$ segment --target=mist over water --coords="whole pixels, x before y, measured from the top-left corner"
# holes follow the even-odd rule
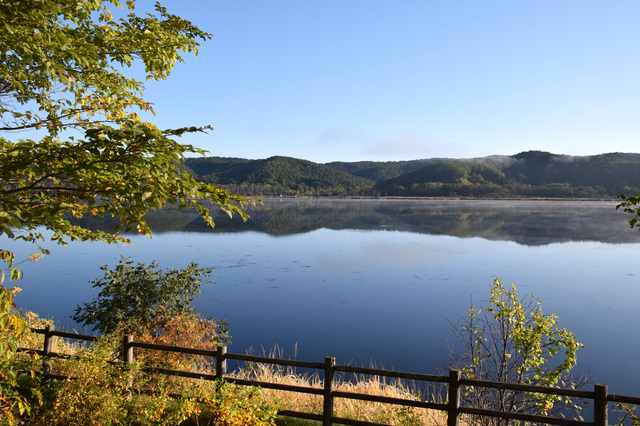
[[[246,223],[220,215],[215,229],[206,228],[194,214],[169,210],[149,218],[155,233],[152,239],[132,235],[133,246],[120,247],[86,243],[62,247],[48,246],[53,253],[37,263],[27,264],[18,303],[45,316],[53,316],[60,327],[85,331],[69,319],[76,305],[87,302],[98,294],[89,282],[100,275],[99,265],[115,265],[120,255],[144,262],[158,261],[163,268],[185,266],[192,260],[214,269],[212,280],[218,284],[206,287],[195,303],[200,313],[229,321],[234,352],[269,350],[278,343],[286,357],[317,361],[330,354],[341,364],[376,365],[399,370],[433,373],[447,361],[447,344],[455,344],[446,321],[464,313],[464,304],[486,302],[489,286],[495,277],[515,283],[522,296],[532,292],[542,300],[543,312],[558,314],[560,327],[570,329],[585,346],[578,354],[578,368],[592,371],[594,381],[608,384],[612,393],[639,395],[640,359],[640,320],[636,310],[640,296],[637,266],[640,232],[630,229],[625,214],[615,212],[615,202],[362,200],[276,199],[248,209],[252,219]],[[31,246],[14,244],[17,251],[27,254]]]

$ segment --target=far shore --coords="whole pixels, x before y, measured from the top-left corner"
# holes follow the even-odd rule
[[[422,197],[400,196],[308,196],[286,195],[280,196],[267,196],[263,197],[257,196],[246,197],[253,200],[301,199],[340,199],[385,200],[424,200],[463,201],[574,201],[613,202],[621,201],[616,198],[580,198],[526,197],[497,198],[483,197]]]

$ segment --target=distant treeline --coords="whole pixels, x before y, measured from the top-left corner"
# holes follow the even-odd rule
[[[471,159],[429,159],[393,162],[336,162],[323,164],[287,157],[277,156],[261,160],[214,157],[185,159],[185,166],[203,181],[213,183],[237,193],[252,196],[298,195],[303,196],[389,196],[434,197],[519,198],[614,198],[621,194],[640,194],[640,154],[614,153],[589,156],[568,156],[539,151],[529,151],[510,156],[493,156]]]

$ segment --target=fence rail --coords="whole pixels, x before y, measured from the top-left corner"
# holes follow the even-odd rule
[[[208,380],[222,379],[235,384],[318,395],[323,396],[323,414],[298,412],[290,410],[282,410],[277,414],[293,417],[320,421],[325,425],[341,424],[346,425],[376,425],[372,423],[334,416],[334,402],[336,398],[342,398],[383,403],[443,411],[447,413],[447,426],[458,426],[461,414],[492,417],[519,421],[572,426],[583,425],[606,426],[608,422],[608,402],[640,405],[640,397],[610,394],[606,385],[594,384],[593,391],[563,389],[462,378],[460,370],[450,370],[449,375],[432,375],[341,365],[336,365],[334,357],[326,357],[324,362],[313,362],[229,353],[226,346],[218,346],[216,350],[203,350],[133,341],[132,335],[124,335],[122,342],[122,364],[132,363],[134,359],[134,348],[143,348],[161,351],[215,357],[216,373],[212,374],[150,367],[144,367],[145,372]],[[468,386],[528,392],[577,398],[593,401],[593,422],[567,419],[560,417],[490,410],[461,405],[460,390]],[[335,375],[340,372],[411,380],[421,382],[446,384],[448,400],[443,403],[378,396],[352,392],[336,391]],[[235,378],[227,374],[227,360],[233,360],[293,367],[299,367],[323,371],[323,388],[318,388],[280,384],[255,380]],[[37,353],[43,357],[43,375],[45,380],[67,378],[51,373],[51,358],[67,357],[70,355],[53,352],[52,337],[58,337],[95,342],[99,339],[95,336],[56,331],[51,327],[33,330],[44,335],[43,350],[21,348],[23,350]]]

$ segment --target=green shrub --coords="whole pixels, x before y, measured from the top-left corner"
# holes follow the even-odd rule
[[[225,426],[258,425],[274,425],[277,414],[277,407],[264,401],[261,397],[261,392],[260,388],[241,386],[226,382],[217,381],[214,393],[204,398],[201,405],[202,411],[198,419],[197,425]]]
[[[196,312],[191,302],[197,294],[201,292],[201,284],[209,282],[207,278],[211,272],[211,268],[201,268],[194,261],[182,269],[173,268],[163,271],[155,261],[148,265],[139,261],[136,265],[127,258],[121,257],[118,264],[112,270],[107,266],[101,266],[105,277],[93,281],[93,287],[101,289],[99,295],[91,302],[77,307],[72,319],[77,322],[93,327],[98,332],[109,333],[119,330],[133,331],[141,326],[152,327],[159,313],[175,314],[181,312]]]
[[[32,334],[26,324],[26,320],[20,311],[15,311],[14,294],[20,290],[16,287],[10,290],[0,284],[0,423],[11,425],[15,424],[18,416],[27,415],[31,412],[30,399],[40,401],[42,396],[35,380],[35,358],[29,355],[22,355],[17,351],[21,340]],[[4,272],[1,278],[4,279]]]
[[[165,352],[147,350],[139,359],[126,366],[121,362],[121,333],[113,333],[102,337],[94,344],[87,346],[58,344],[57,351],[73,354],[67,359],[53,362],[54,373],[70,377],[65,380],[53,380],[51,389],[44,391],[44,402],[30,413],[24,411],[21,416],[33,425],[61,426],[108,425],[179,425],[188,420],[199,425],[272,425],[277,411],[276,406],[263,401],[258,388],[245,388],[226,383],[184,378],[144,372],[142,367],[147,364],[185,370],[196,368],[205,373],[212,373],[208,364],[196,361],[197,356],[178,354],[173,358]],[[205,320],[193,322],[193,313],[159,319],[167,328],[155,337],[148,335],[150,342],[168,344],[186,344],[200,342],[201,346],[209,346],[215,336]]]
[[[587,378],[581,375],[576,378],[571,375],[572,368],[576,365],[578,349],[584,346],[576,340],[572,332],[557,326],[558,319],[556,315],[543,313],[539,299],[532,294],[520,299],[513,283],[508,289],[498,277],[491,285],[488,307],[480,308],[472,304],[457,324],[451,324],[461,348],[451,347],[452,367],[459,369],[466,378],[517,384],[536,385],[549,387],[574,389],[585,384]],[[521,413],[545,414],[561,408],[565,414],[571,410],[580,419],[579,406],[569,398],[562,399],[559,395],[537,394],[515,390],[494,389],[468,386],[463,392],[462,397],[466,404],[474,407]],[[557,407],[559,402],[563,402],[562,407]]]

